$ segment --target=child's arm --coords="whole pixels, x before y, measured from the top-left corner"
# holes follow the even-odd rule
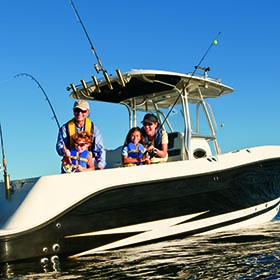
[[[124,164],[135,163],[139,162],[140,161],[136,158],[131,158],[124,155],[122,156],[122,160]]]
[[[85,170],[83,171],[88,171],[95,170],[93,159],[91,152],[88,157],[88,168]]]

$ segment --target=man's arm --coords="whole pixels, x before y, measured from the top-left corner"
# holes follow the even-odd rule
[[[65,154],[65,146],[68,140],[67,139],[66,127],[64,124],[59,130],[57,140],[56,146],[56,150],[59,156],[64,156]]]
[[[104,169],[106,165],[106,153],[104,147],[102,136],[99,130],[95,125],[94,127],[94,141],[95,143],[94,147],[93,154],[98,166],[98,169]]]

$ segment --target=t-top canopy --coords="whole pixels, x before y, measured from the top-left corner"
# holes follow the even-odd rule
[[[138,107],[145,103],[146,107],[150,100],[156,101],[159,108],[167,108],[172,105],[177,98],[179,94],[183,93],[185,88],[188,95],[188,101],[195,104],[200,92],[204,98],[216,98],[222,95],[233,92],[233,89],[223,84],[218,80],[202,76],[155,70],[134,70],[132,71],[114,76],[110,76],[109,82],[105,79],[96,80],[93,76],[93,81],[86,83],[81,79],[82,84],[76,87],[71,85],[73,91],[71,92],[70,97],[78,99],[93,100],[111,103],[124,103],[131,107],[132,100]]]

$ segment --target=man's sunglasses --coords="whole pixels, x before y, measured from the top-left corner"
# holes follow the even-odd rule
[[[82,110],[78,108],[75,108],[74,111],[74,113],[81,113],[79,112],[83,113],[86,113],[88,111],[86,110]]]

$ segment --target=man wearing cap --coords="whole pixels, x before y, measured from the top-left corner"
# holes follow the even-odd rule
[[[166,162],[168,158],[168,151],[167,153],[168,145],[168,136],[165,130],[164,132],[159,125],[157,116],[151,113],[147,113],[144,117],[144,118],[142,122],[143,126],[141,130],[142,130],[145,141],[146,146],[146,150],[148,151],[151,158],[150,157],[150,162],[153,163],[159,163]]]
[[[83,100],[78,100],[74,102],[73,110],[74,114],[74,118],[70,120],[61,127],[59,131],[56,146],[57,153],[61,156],[70,156],[70,149],[74,147],[73,137],[76,132],[87,131],[93,135],[93,140],[91,145],[89,149],[92,153],[97,165],[97,169],[102,169],[106,166],[105,155],[105,151],[103,143],[102,137],[99,130],[88,117],[89,113],[89,105],[87,101]]]

